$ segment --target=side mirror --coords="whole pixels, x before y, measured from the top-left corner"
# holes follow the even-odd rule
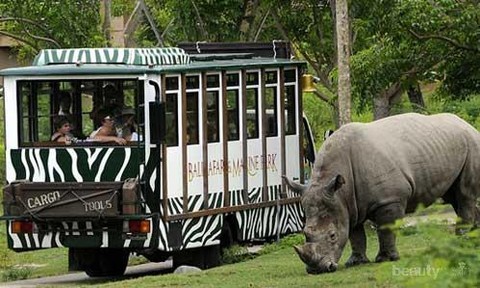
[[[158,83],[150,79],[149,84],[153,86],[155,90],[155,102],[149,102],[150,136],[150,144],[159,144],[165,140],[165,133],[166,135],[165,128],[165,104],[160,101],[160,88]]]
[[[150,130],[150,144],[159,144],[165,140],[165,104],[161,102],[149,102],[149,108]]]

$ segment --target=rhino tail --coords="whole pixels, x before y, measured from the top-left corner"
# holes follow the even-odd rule
[[[284,175],[282,175],[283,180],[286,185],[294,192],[300,195],[303,195],[306,190],[307,190],[308,186],[297,183],[291,180],[287,177]]]

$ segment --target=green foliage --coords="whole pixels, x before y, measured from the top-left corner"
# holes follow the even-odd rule
[[[295,245],[302,245],[305,241],[305,237],[301,234],[292,234],[285,237],[281,238],[279,242],[277,243],[266,244],[259,252],[260,255],[272,253],[283,249],[290,249]]]
[[[254,258],[254,256],[250,254],[249,253],[246,247],[238,245],[232,245],[231,247],[223,249],[222,254],[221,263],[226,264],[232,264],[248,260]]]
[[[96,0],[86,0],[82,1],[70,0],[59,1],[53,0],[45,0],[41,1],[33,0],[25,0],[21,1],[9,0],[4,0],[0,16],[4,20],[0,22],[0,30],[11,34],[23,43],[19,48],[19,52],[20,60],[30,61],[38,50],[46,48],[58,48],[91,47],[103,46],[104,40],[99,29],[100,19],[99,6],[100,2]]]
[[[334,119],[333,110],[328,104],[322,101],[314,95],[309,93],[305,93],[303,97],[303,104],[304,112],[307,118],[312,129],[313,136],[315,140],[316,146],[319,147],[323,141],[324,132],[329,129],[335,130],[335,125],[331,119]]]
[[[198,1],[185,1],[167,0],[162,2],[151,0],[146,2],[150,11],[153,16],[160,31],[164,31],[168,29],[168,33],[165,33],[164,40],[166,45],[175,45],[180,42],[193,42],[198,41],[221,42],[228,42],[253,40],[258,32],[260,40],[270,41],[279,38],[271,18],[267,18],[267,21],[262,26],[261,21],[268,8],[264,3],[258,3],[256,8],[250,15],[246,7],[249,2],[253,3],[258,1],[223,0],[217,1],[204,0]],[[136,36],[139,42],[143,44],[149,45],[156,42],[155,36],[145,22],[143,27]],[[251,24],[248,28],[242,27],[242,20],[251,20]]]

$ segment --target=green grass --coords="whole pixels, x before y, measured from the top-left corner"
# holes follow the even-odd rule
[[[401,257],[398,262],[372,263],[347,269],[344,264],[350,254],[350,249],[348,245],[343,254],[338,272],[313,276],[306,273],[304,265],[294,251],[293,245],[303,243],[304,239],[300,233],[283,238],[279,243],[266,244],[257,257],[245,257],[243,261],[192,274],[172,274],[149,276],[128,280],[99,284],[94,281],[89,284],[84,283],[85,287],[132,287],[140,288],[149,287],[320,287],[473,287],[480,279],[479,254],[480,236],[476,229],[472,235],[455,236],[453,226],[441,221],[433,221],[444,219],[446,209],[440,204],[416,213],[421,216],[429,213],[431,221],[406,228],[403,221],[395,225],[397,232],[397,244]],[[10,281],[23,278],[30,278],[67,273],[67,249],[52,249],[41,251],[18,253],[7,250],[4,241],[0,238],[0,261],[3,267],[29,267],[29,271],[22,270],[2,269],[4,280]],[[367,254],[371,261],[376,256],[378,244],[375,229],[366,223],[368,242]],[[242,247],[237,247],[231,251],[235,256]],[[130,264],[143,262],[137,259]],[[28,262],[34,266],[25,266]],[[3,232],[1,238],[6,237]]]
[[[18,253],[8,249],[7,246],[5,221],[0,221],[0,275],[1,281],[9,280],[8,281],[27,278],[35,278],[54,275],[64,274],[68,273],[68,250],[65,248],[50,249],[25,252]]]
[[[139,288],[152,287],[333,287],[473,287],[480,275],[478,248],[480,247],[480,239],[479,235],[461,237],[454,235],[454,227],[441,222],[430,221],[430,224],[420,224],[415,227],[404,227],[399,222],[397,242],[401,258],[398,262],[375,263],[349,268],[345,268],[344,264],[350,253],[350,248],[346,247],[341,260],[339,270],[334,273],[315,275],[306,274],[304,265],[294,251],[291,245],[303,243],[303,236],[298,234],[283,238],[279,244],[266,245],[258,257],[239,263],[223,266],[193,274],[169,274],[157,276],[150,276],[118,282],[97,285],[94,287],[134,287]],[[367,225],[368,245],[368,257],[372,260],[376,256],[378,244],[376,234],[373,228]]]

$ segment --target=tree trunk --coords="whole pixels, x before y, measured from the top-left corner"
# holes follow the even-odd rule
[[[424,110],[425,109],[425,105],[422,92],[420,88],[420,86],[418,82],[411,85],[409,85],[407,92],[408,97],[410,101],[412,107],[415,112],[420,112]]]
[[[374,120],[376,120],[390,116],[390,111],[392,103],[401,96],[402,92],[402,88],[399,82],[393,84],[378,95],[373,100],[374,108],[373,106]]]
[[[373,101],[374,103],[374,107],[373,112],[374,120],[377,120],[383,118],[388,117],[390,113],[390,103],[388,98],[384,95],[380,95],[376,97],[375,97]]]
[[[239,27],[240,33],[240,41],[245,41],[250,40],[251,31],[251,27],[255,17],[256,7],[257,9],[259,0],[245,0],[244,3],[244,14],[242,18],[242,20]]]
[[[339,121],[340,126],[351,122],[351,94],[350,71],[350,40],[348,10],[348,5],[347,0],[336,0],[336,10],[337,51],[338,59],[338,92],[339,114]]]
[[[103,31],[106,41],[106,45],[107,47],[111,47],[111,0],[103,0],[104,11],[104,15],[103,28],[102,26]]]

